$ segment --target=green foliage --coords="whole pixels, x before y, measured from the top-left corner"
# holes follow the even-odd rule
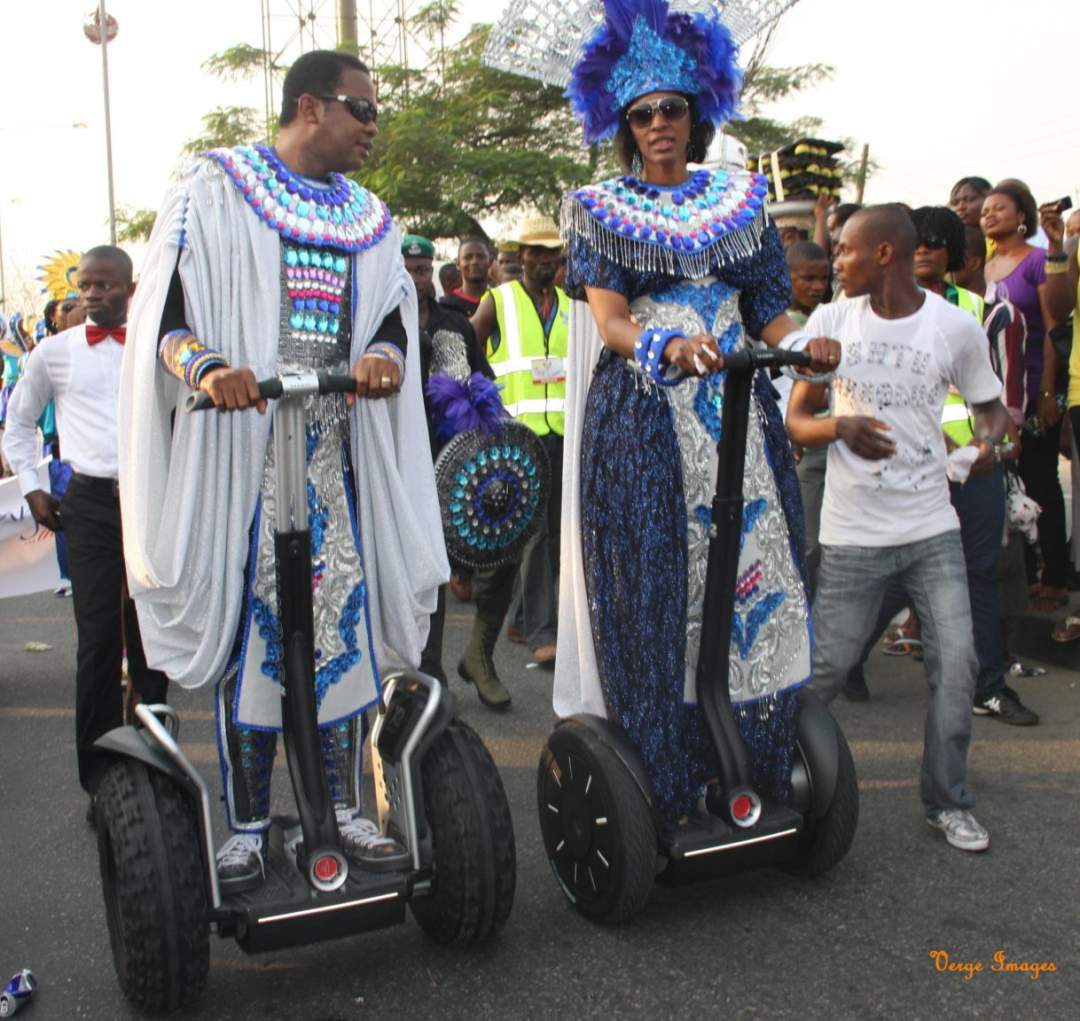
[[[259,139],[262,135],[263,126],[254,109],[249,107],[225,106],[216,108],[203,116],[203,134],[187,142],[182,150],[185,154],[194,155],[214,147],[228,147],[250,143]]]
[[[124,206],[116,209],[117,239],[118,243],[144,242],[148,240],[152,231],[156,218],[156,211],[148,209],[137,209],[132,207]]]
[[[202,65],[203,69],[223,80],[248,80],[263,70],[267,53],[261,48],[242,43],[211,55]]]
[[[389,67],[380,68],[380,130],[372,160],[358,177],[380,196],[409,228],[430,237],[448,237],[477,232],[483,218],[534,208],[554,215],[563,192],[588,180],[595,173],[598,157],[580,146],[580,130],[559,90],[481,66],[480,58],[490,26],[476,27],[456,48],[444,52],[445,74],[438,76]]]

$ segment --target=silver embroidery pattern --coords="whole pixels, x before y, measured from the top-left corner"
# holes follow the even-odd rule
[[[449,330],[439,329],[432,336],[432,352],[430,374],[442,373],[458,381],[466,381],[471,374],[465,340],[461,334]]]
[[[320,552],[313,560],[324,565],[314,589],[314,634],[319,666],[345,652],[346,647],[339,631],[339,623],[346,603],[354,589],[365,577],[353,533],[341,462],[343,433],[335,429],[319,435],[308,469],[308,482],[315,487],[315,505],[327,515]],[[274,468],[274,446],[272,441],[268,446],[261,488],[261,504],[257,558],[252,594],[266,604],[277,617],[276,575],[273,532],[276,502]],[[366,655],[367,643],[361,639],[359,645]],[[258,669],[262,664],[248,664],[248,669]]]
[[[762,412],[754,398],[748,430],[744,483],[745,504],[764,498],[766,507],[745,541],[740,560],[740,575],[754,562],[760,559],[768,590],[784,592],[784,600],[759,631],[745,660],[734,640],[731,649],[729,686],[733,702],[759,698],[804,680],[809,672],[808,609],[803,586],[791,553],[785,520],[774,478],[766,456]],[[711,507],[717,476],[717,448],[694,407],[701,381],[693,379],[668,388],[656,388],[659,399],[667,399],[671,406],[680,453],[687,514],[687,608],[688,616],[684,697],[687,702],[696,702],[695,690],[708,558],[709,530],[695,512],[698,507]],[[631,306],[635,320],[645,328],[677,329],[689,336],[704,333],[719,336],[740,318],[737,292],[723,302],[709,328],[694,307],[658,302],[646,296],[636,299]]]

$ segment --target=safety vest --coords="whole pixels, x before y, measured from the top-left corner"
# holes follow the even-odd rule
[[[494,353],[489,350],[489,362],[502,389],[503,404],[511,416],[541,436],[553,432],[560,436],[564,434],[565,385],[565,362],[568,344],[569,298],[562,289],[556,288],[557,309],[550,333],[547,337],[534,302],[519,281],[512,281],[492,289],[490,293],[495,304],[500,342]],[[563,378],[557,382],[534,382],[534,371],[545,357],[563,360]]]
[[[974,437],[972,411],[959,393],[951,386],[946,396],[941,419],[943,431],[950,440],[958,446],[967,446]],[[974,315],[981,328],[985,311],[985,302],[981,297],[970,291],[956,286],[956,306]]]

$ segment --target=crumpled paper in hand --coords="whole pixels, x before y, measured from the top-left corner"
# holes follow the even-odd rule
[[[948,456],[946,466],[946,474],[949,481],[963,485],[970,476],[972,466],[978,458],[980,451],[978,447],[972,446],[964,446],[956,449]]]

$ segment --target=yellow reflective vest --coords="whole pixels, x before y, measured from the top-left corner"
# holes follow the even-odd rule
[[[971,410],[960,394],[951,387],[946,396],[942,414],[942,428],[947,437],[958,446],[965,446],[970,443],[974,436]],[[956,306],[974,315],[981,328],[984,319],[985,303],[981,297],[963,288],[956,287]]]
[[[547,336],[533,300],[519,281],[512,281],[490,290],[496,309],[499,340],[498,348],[491,352],[489,344],[489,363],[502,389],[503,403],[510,415],[540,435],[554,433],[564,436],[565,378],[570,304],[567,293],[556,287],[557,311]],[[536,380],[552,373],[544,371],[544,359],[559,359],[562,365],[561,380],[544,382]]]

